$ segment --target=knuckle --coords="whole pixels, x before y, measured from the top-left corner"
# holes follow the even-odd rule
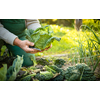
[[[29,43],[29,41],[27,40],[24,41],[27,43]]]
[[[27,42],[27,40],[23,40],[26,42]]]

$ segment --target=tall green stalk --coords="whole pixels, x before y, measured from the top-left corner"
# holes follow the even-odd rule
[[[99,59],[97,55],[100,54],[99,48],[97,47],[97,44],[100,45],[100,38],[96,35],[96,33],[89,27],[85,25],[81,25],[87,28],[92,32],[95,38],[95,39],[92,39],[90,37],[88,37],[88,35],[86,33],[87,37],[88,37],[87,44],[88,44],[89,57],[90,56],[90,59],[92,63],[92,66],[93,66],[93,71],[95,71],[96,67],[97,67],[100,61],[100,58]],[[95,49],[96,52],[95,52],[95,54],[94,54],[93,47]],[[96,63],[95,63],[95,65],[94,65],[94,59]],[[92,56],[92,55],[96,55],[96,56]],[[89,43],[89,42],[91,42]],[[96,44],[96,43],[98,43]],[[96,39],[96,40],[95,40]],[[94,43],[95,42],[95,43]],[[96,60],[95,59],[96,59]]]

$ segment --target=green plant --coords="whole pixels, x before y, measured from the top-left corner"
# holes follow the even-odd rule
[[[49,47],[54,40],[60,41],[61,38],[53,37],[52,34],[53,32],[50,26],[43,26],[45,27],[41,27],[35,30],[29,30],[31,29],[27,30],[29,29],[25,30],[26,36],[27,39],[35,44],[35,48],[37,48],[41,50],[42,50]]]
[[[50,62],[49,60],[44,58],[41,58],[37,60],[37,64],[44,65],[45,66],[46,65],[50,65],[49,61]]]
[[[63,59],[56,59],[54,62],[55,65],[60,68],[63,66],[66,61]]]
[[[48,71],[44,71],[42,72],[41,70],[39,74],[38,72],[35,76],[35,78],[41,81],[46,81],[51,79],[52,77],[53,79],[53,73]]]
[[[92,33],[94,37],[92,38],[93,37],[88,37],[88,36],[86,33],[86,35],[88,38],[87,39],[88,50],[88,54],[90,57],[91,62],[93,66],[93,71],[95,71],[95,70],[98,65],[100,61],[99,57],[100,53],[99,48],[100,43],[100,39],[96,33],[89,27],[85,25],[82,25],[82,27],[84,27],[90,30]],[[96,62],[94,65],[94,60]],[[93,55],[94,55],[94,56],[93,57]]]
[[[49,66],[45,65],[43,69],[44,70],[46,70],[53,73],[54,74],[56,74],[56,71],[52,68]]]
[[[100,31],[100,20],[96,19],[82,19],[83,26],[84,25],[88,26],[95,31],[98,31],[96,32]]]
[[[58,67],[54,65],[52,65],[48,66],[48,67],[56,72],[55,77],[50,80],[54,81],[63,81],[64,79],[64,70],[62,68],[58,68]],[[49,70],[48,69],[48,71],[49,71]]]
[[[32,60],[35,67],[37,64],[36,60],[35,55],[30,55],[31,62]]]
[[[81,74],[79,70],[78,71],[75,67],[71,66],[73,67],[68,67],[66,71],[65,72],[65,80],[70,81],[80,81],[81,80],[80,77],[81,79]]]
[[[7,71],[7,64],[3,64],[3,66],[4,67],[0,68],[0,81],[14,81],[16,79],[17,75],[17,74],[21,68],[22,66],[23,61],[23,57],[17,56],[17,57],[13,62],[12,66],[9,67]]]
[[[86,64],[82,63],[79,63],[81,64],[77,64],[74,66],[68,67],[66,71],[65,72],[65,79],[68,81],[95,81],[96,79],[93,72],[90,67],[89,68]]]
[[[6,80],[7,68],[7,64],[3,64],[3,66],[4,67],[0,68],[0,81],[5,81]]]
[[[36,74],[37,73],[32,73],[34,74],[26,75],[26,76],[21,78],[20,81],[31,81],[32,79]]]
[[[46,49],[44,48],[48,48],[54,40],[60,41],[61,39],[62,38],[54,37],[52,35],[53,31],[51,27],[48,25],[43,27],[37,28],[36,30],[28,29],[27,29],[23,32],[25,32],[26,36],[27,39],[35,44],[36,45],[32,48],[35,49],[39,49],[40,51]],[[30,57],[34,64],[35,67],[37,64],[35,57],[36,56],[30,56]]]

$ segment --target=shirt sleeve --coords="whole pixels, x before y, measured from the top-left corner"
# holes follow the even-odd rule
[[[16,37],[19,37],[10,32],[6,29],[5,29],[1,23],[0,24],[0,39],[4,40],[6,43],[13,45],[13,43]]]
[[[26,19],[26,25],[27,29],[31,29],[35,30],[40,27],[41,27],[41,26],[38,19]]]

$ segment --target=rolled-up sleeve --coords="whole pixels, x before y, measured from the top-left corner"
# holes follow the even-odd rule
[[[16,37],[19,37],[10,32],[6,29],[5,29],[1,23],[0,24],[0,39],[4,40],[6,43],[13,45],[13,43]]]
[[[26,25],[27,29],[31,29],[35,30],[40,27],[41,27],[41,26],[38,19],[26,19]]]

